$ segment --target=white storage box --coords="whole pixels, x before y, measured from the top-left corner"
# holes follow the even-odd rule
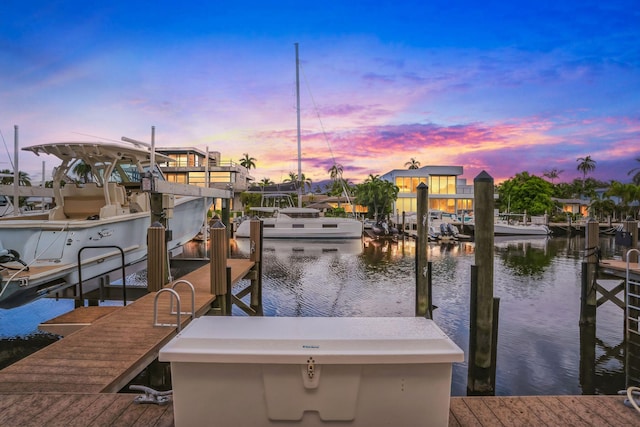
[[[396,426],[448,426],[452,362],[462,362],[465,354],[432,321],[422,318],[345,318],[219,317],[199,317],[160,350],[159,361],[171,362],[175,426],[217,425],[222,426],[305,425]]]

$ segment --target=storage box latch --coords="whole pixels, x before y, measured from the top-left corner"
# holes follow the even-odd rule
[[[314,389],[318,387],[319,382],[320,370],[320,366],[315,364],[315,360],[310,356],[307,361],[306,368],[303,366],[302,374],[304,387],[307,389]]]

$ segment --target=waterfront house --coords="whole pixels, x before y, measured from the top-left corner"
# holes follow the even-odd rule
[[[158,163],[167,180],[171,182],[201,186],[205,187],[207,168],[209,176],[209,187],[233,191],[233,196],[230,208],[231,212],[242,212],[243,208],[240,198],[240,194],[248,189],[254,179],[250,174],[248,169],[238,163],[228,160],[222,162],[220,152],[214,151],[207,152],[193,147],[162,147],[155,150],[171,158],[173,162],[162,162]],[[220,209],[221,200],[216,200],[216,209]],[[206,160],[208,155],[208,166]]]
[[[393,213],[400,216],[403,212],[410,214],[417,212],[417,188],[420,183],[426,183],[429,188],[429,210],[460,214],[473,211],[473,185],[468,185],[465,179],[459,177],[463,174],[463,166],[426,166],[416,169],[394,169],[382,175],[381,179],[391,182],[399,188],[398,197],[393,207]]]
[[[558,203],[562,212],[566,213],[571,214],[575,217],[576,215],[580,215],[583,217],[588,217],[588,209],[590,204],[590,200],[580,199],[567,199],[555,198],[551,197],[552,201]]]

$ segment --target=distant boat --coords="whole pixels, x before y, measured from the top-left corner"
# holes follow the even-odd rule
[[[524,223],[513,220],[514,215],[502,214],[495,218],[494,225],[494,236],[507,236],[511,235],[516,236],[521,236],[534,235],[541,236],[550,235],[551,231],[549,227],[543,224]],[[472,221],[464,224],[472,230],[475,231],[475,223]]]
[[[263,238],[316,239],[324,238],[331,239],[349,239],[362,238],[363,230],[363,223],[355,218],[321,216],[320,209],[302,207],[300,203],[302,198],[300,186],[298,186],[298,196],[299,206],[295,208],[291,195],[284,193],[263,193],[260,207],[251,208],[252,213],[256,214],[263,222]],[[298,176],[301,176],[300,139],[299,69],[298,46],[296,42],[296,77],[298,149]],[[241,238],[249,237],[249,230],[250,226],[248,221],[243,221],[238,226],[235,236]]]
[[[88,142],[63,142],[38,145],[23,149],[39,155],[46,154],[58,157],[62,163],[54,170],[53,191],[56,206],[44,215],[24,215],[0,219],[0,308],[11,308],[76,284],[79,278],[78,265],[81,262],[82,278],[90,279],[122,267],[122,252],[125,266],[143,261],[147,254],[146,234],[150,223],[150,193],[143,186],[142,174],[151,170],[149,149],[129,145]],[[195,196],[175,196],[173,211],[174,220],[169,220],[170,237],[167,243],[167,250],[176,250],[195,236],[204,223],[203,198]],[[79,161],[90,166],[93,181],[79,184],[74,183],[68,176]],[[172,160],[156,153],[155,159]],[[161,178],[161,172],[156,168],[156,177]]]
[[[353,218],[331,217],[321,216],[319,209],[309,208],[302,208],[293,206],[293,200],[289,194],[277,193],[270,194],[264,193],[262,199],[261,206],[251,208],[251,212],[263,222],[263,238],[296,239],[358,239],[362,237],[363,229],[363,223]],[[250,220],[246,217],[238,226],[234,236],[241,238],[250,237]]]

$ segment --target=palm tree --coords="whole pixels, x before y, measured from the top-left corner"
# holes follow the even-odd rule
[[[264,187],[269,185],[273,185],[274,183],[272,180],[266,177],[261,180],[260,179],[259,185],[260,187]]]
[[[307,178],[303,173],[301,176],[300,183],[302,186],[303,190],[305,190],[308,185],[309,191],[311,191],[312,187],[312,180],[311,178]]]
[[[85,163],[80,161],[73,167],[72,171],[75,175],[79,177],[81,182],[86,183],[91,181],[92,171],[91,165]]]
[[[243,153],[243,158],[239,161],[240,165],[248,169],[249,170],[252,168],[256,169],[256,163],[257,159],[250,157],[248,153]]]
[[[289,177],[283,180],[283,182],[294,182],[304,190],[306,190],[307,186],[309,187],[309,191],[311,191],[312,185],[312,180],[311,178],[307,178],[303,173],[300,178],[301,179],[299,179],[297,174],[293,172],[289,172]]]
[[[421,163],[414,158],[411,158],[410,161],[406,162],[405,165],[406,166],[411,170],[414,169],[419,169]]]
[[[14,178],[13,171],[7,169],[3,169],[5,170],[0,170],[0,184],[4,184],[8,185],[13,183]],[[25,172],[20,171],[18,174],[18,179],[19,185],[27,186],[31,186],[30,176]]]
[[[564,170],[560,170],[556,168],[552,169],[544,172],[543,175],[544,176],[550,179],[552,184],[554,184],[554,180],[557,179]]]
[[[394,200],[396,200],[399,188],[392,183],[388,181],[380,179],[379,175],[370,174],[368,178],[361,184],[356,185],[356,193],[357,203],[368,207],[368,216],[378,219],[383,217],[391,212],[392,204]]]
[[[586,156],[585,158],[581,157],[577,159],[579,163],[577,167],[577,170],[583,173],[583,180],[586,180],[586,175],[596,169],[596,161],[592,159],[591,160],[591,156]]]
[[[631,183],[625,184],[616,181],[612,181],[609,188],[605,194],[605,196],[610,197],[612,196],[619,197],[622,206],[623,212],[632,213],[632,208],[631,206],[634,201],[640,200],[640,186]]]
[[[289,172],[289,177],[284,179],[283,182],[297,182],[297,174],[294,172]]]
[[[634,174],[632,180],[634,184],[639,185],[640,185],[640,167],[635,167],[637,168],[634,168],[628,172],[628,175]],[[635,159],[636,161],[640,162],[640,157],[639,157]]]
[[[596,161],[590,158],[592,156],[586,156],[585,158],[581,157],[577,159],[578,164],[577,169],[578,171],[582,172],[583,176],[583,191],[585,186],[586,176],[588,173],[593,171],[596,167]]]
[[[334,181],[338,180],[342,175],[343,171],[343,166],[339,164],[334,164],[328,171],[330,174],[330,178]]]

